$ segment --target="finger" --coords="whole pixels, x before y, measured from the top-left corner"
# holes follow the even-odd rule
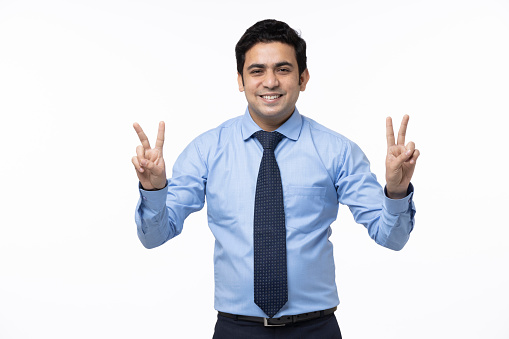
[[[148,161],[145,167],[146,167],[147,170],[150,171],[151,175],[153,175],[157,176],[161,175],[163,171],[156,163],[152,161]]]
[[[160,158],[159,156],[155,162],[154,162],[156,166],[160,167],[164,169],[165,167],[164,160],[162,156],[160,156]]]
[[[164,121],[161,121],[159,124],[158,133],[155,147],[159,149],[162,149],[164,144],[165,124]]]
[[[150,152],[146,158],[148,160],[152,162],[156,162],[157,159],[159,159],[161,153],[159,149],[153,148],[155,149],[150,150]]]
[[[138,160],[137,156],[133,156],[132,158],[132,162],[137,171],[138,171],[143,174],[144,170],[140,165],[138,161]]]
[[[402,166],[402,164],[410,160],[413,155],[415,147],[415,144],[412,142],[405,147],[401,146],[396,146],[403,148],[400,151],[399,155],[395,157],[392,163],[394,168],[396,169]]]
[[[408,115],[404,115],[398,134],[398,140],[397,144],[400,145],[404,145],[405,143],[405,139],[407,127],[409,119],[409,117]]]
[[[420,154],[419,150],[415,149],[412,155],[412,156],[409,161],[411,164],[415,164]]]
[[[387,146],[390,147],[394,145],[395,145],[395,140],[392,122],[392,118],[391,117],[387,117],[386,120],[386,130]]]
[[[409,142],[406,146],[405,149],[407,150],[405,151],[408,156],[410,157],[413,153],[415,149],[415,143],[413,142]]]
[[[145,166],[147,161],[147,160],[145,157],[145,149],[142,145],[138,145],[140,146],[137,146],[136,151],[138,162],[141,167]]]
[[[140,141],[145,149],[150,149],[150,144],[148,139],[146,135],[139,124],[135,122],[133,125],[133,126],[135,130],[138,135]]]
[[[396,170],[397,169],[399,169],[411,156],[412,155],[408,155],[407,152],[402,152],[400,155],[395,158],[394,159],[391,164],[391,167]]]
[[[419,151],[415,149],[415,143],[411,142],[409,142],[406,147],[406,151],[402,152],[394,161],[395,168],[399,168],[402,164],[406,162],[406,163],[415,164],[417,159],[419,155]]]

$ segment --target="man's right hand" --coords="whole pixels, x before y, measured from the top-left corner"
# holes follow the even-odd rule
[[[132,162],[136,169],[137,175],[144,190],[156,190],[164,188],[166,185],[166,180],[165,165],[163,157],[163,150],[165,126],[164,122],[162,120],[159,124],[158,133],[155,148],[151,148],[147,137],[138,123],[134,123],[133,126],[142,144],[136,147],[136,153],[137,155],[132,158]]]

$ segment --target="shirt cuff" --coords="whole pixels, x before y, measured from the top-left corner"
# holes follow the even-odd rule
[[[412,184],[410,182],[407,192],[407,196],[401,199],[392,199],[387,196],[386,186],[384,189],[385,200],[384,201],[384,205],[387,211],[392,214],[398,214],[406,212],[412,203],[412,198],[414,193],[414,189]]]
[[[140,196],[144,205],[149,208],[155,210],[159,210],[166,206],[166,199],[168,191],[168,183],[166,180],[166,184],[164,188],[157,190],[144,190],[140,182],[139,185]]]

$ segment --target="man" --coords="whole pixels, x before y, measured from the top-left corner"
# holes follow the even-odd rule
[[[295,106],[300,92],[305,90],[310,77],[306,65],[306,46],[304,40],[285,23],[273,20],[264,20],[250,27],[238,42],[236,49],[239,90],[245,94],[249,106],[244,115],[230,120],[196,138],[181,154],[174,165],[172,178],[167,181],[163,156],[164,122],[160,123],[155,147],[151,148],[148,139],[139,125],[135,123],[134,127],[141,141],[132,160],[140,182],[140,199],[136,212],[139,239],[148,248],[159,246],[181,232],[185,218],[191,213],[202,209],[207,194],[209,226],[215,237],[215,307],[219,312],[214,338],[342,338],[334,313],[339,302],[336,288],[332,245],[328,239],[331,233],[330,225],[336,219],[339,203],[349,205],[356,221],[366,227],[370,236],[380,245],[399,251],[406,243],[414,223],[413,187],[410,182],[419,153],[413,142],[404,145],[408,116],[404,116],[396,144],[391,119],[387,119],[386,187],[384,191],[370,171],[368,161],[358,146],[344,137],[301,115]]]

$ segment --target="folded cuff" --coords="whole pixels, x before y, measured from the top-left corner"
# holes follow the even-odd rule
[[[166,199],[168,191],[168,181],[163,189],[156,190],[144,190],[140,182],[139,185],[139,189],[141,198],[144,205],[149,208],[155,210],[159,210],[163,208],[166,204]]]
[[[387,196],[386,186],[384,189],[385,196],[384,205],[387,211],[391,214],[398,214],[406,212],[412,203],[412,199],[414,191],[413,185],[410,182],[407,192],[407,196],[401,199],[392,199]]]

